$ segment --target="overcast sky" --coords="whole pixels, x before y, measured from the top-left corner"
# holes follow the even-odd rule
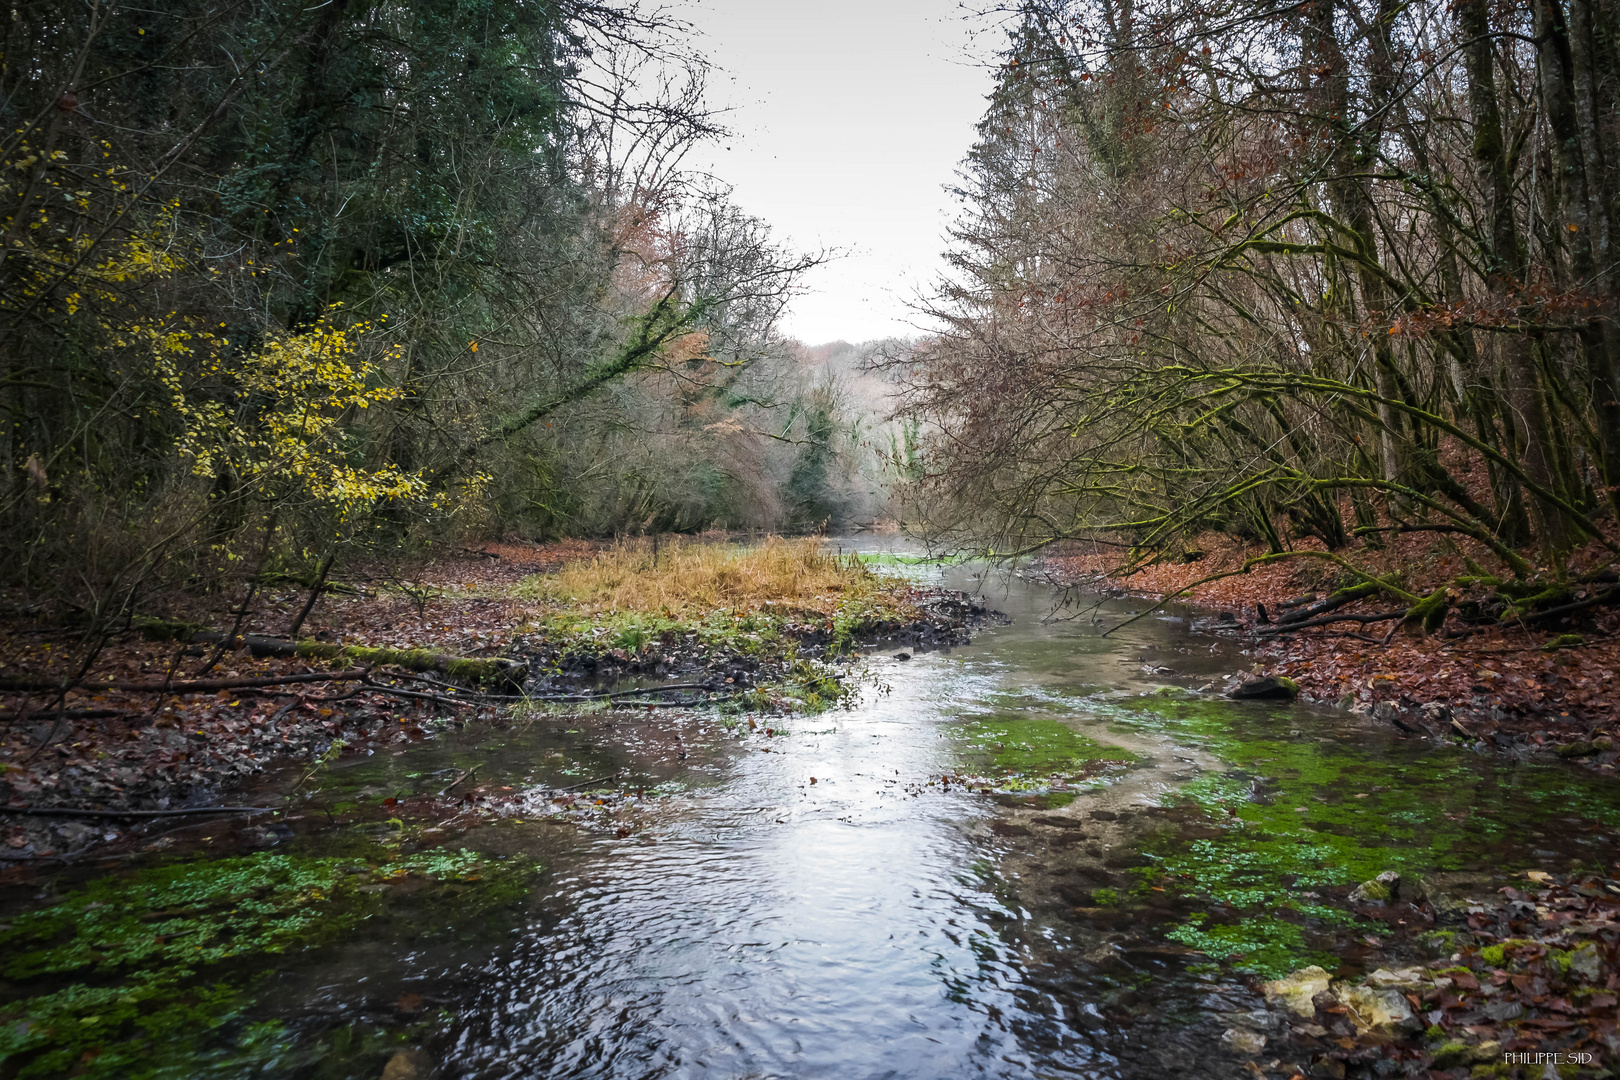
[[[956,0],[687,0],[673,9],[702,33],[699,44],[719,68],[711,85],[713,103],[732,108],[725,120],[735,136],[691,164],[707,167],[733,187],[741,208],[769,222],[777,236],[802,249],[837,248],[845,255],[813,273],[810,294],[795,302],[785,330],[809,344],[916,333],[906,304],[935,278],[954,202],[945,190],[970,146],[990,83],[978,61],[1001,43],[994,34],[969,35],[981,22],[965,20]]]

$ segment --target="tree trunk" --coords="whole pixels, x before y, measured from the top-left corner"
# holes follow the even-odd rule
[[[1456,7],[1469,86],[1468,95],[1475,131],[1473,154],[1478,179],[1487,199],[1489,234],[1484,255],[1488,285],[1501,316],[1522,315],[1522,292],[1526,271],[1525,254],[1514,215],[1512,175],[1496,88],[1489,0],[1459,0]],[[1551,463],[1548,419],[1535,367],[1532,342],[1526,334],[1510,332],[1500,335],[1499,349],[1506,375],[1508,402],[1521,435],[1521,462],[1530,481],[1555,494],[1562,489]],[[1539,537],[1548,551],[1562,551],[1567,545],[1567,532],[1560,508],[1538,497],[1531,502]]]
[[[1611,215],[1605,165],[1607,154],[1601,140],[1594,83],[1593,12],[1587,0],[1575,0],[1566,21],[1561,0],[1539,0],[1536,8],[1542,93],[1553,138],[1562,213],[1554,222],[1562,245],[1568,249],[1574,289],[1613,293],[1599,273],[1599,264],[1613,261],[1609,245]],[[1599,425],[1606,496],[1620,515],[1620,337],[1604,303],[1580,330],[1580,341]],[[1581,29],[1572,35],[1571,22]]]

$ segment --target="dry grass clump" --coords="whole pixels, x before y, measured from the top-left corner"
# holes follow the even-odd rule
[[[622,544],[591,557],[567,562],[553,575],[530,577],[521,591],[532,598],[569,604],[584,613],[642,612],[678,619],[700,617],[722,608],[742,615],[761,610],[811,610],[830,615],[842,602],[882,590],[882,583],[855,559],[831,555],[818,540],[771,537],[759,545],[710,544],[680,540],[665,541],[655,550],[651,543]]]

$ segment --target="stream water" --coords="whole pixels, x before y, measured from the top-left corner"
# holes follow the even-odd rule
[[[256,986],[250,1018],[275,1021],[273,1045],[233,1075],[374,1079],[400,1044],[421,1045],[444,1078],[682,1077],[777,1078],[1253,1076],[1221,1037],[1234,1026],[1278,1034],[1246,977],[1318,960],[1354,974],[1374,939],[1320,896],[1389,867],[1418,870],[1458,896],[1490,890],[1515,869],[1613,863],[1620,812],[1603,784],[1559,764],[1508,764],[1378,728],[1337,710],[1220,701],[1210,679],[1251,663],[1229,643],[1193,634],[1183,614],[1145,619],[1105,638],[1101,631],[1140,605],[1112,600],[1050,620],[1057,593],[1044,585],[959,567],[918,572],[975,591],[1012,621],[982,628],[969,646],[897,659],[898,647],[861,656],[862,689],[853,706],[749,728],[746,720],[642,710],[548,715],[496,735],[470,729],[332,771],[317,801],[333,808],[428,790],[476,763],[479,783],[535,798],[456,837],[413,836],[502,858],[539,858],[546,871],[520,895],[495,906],[437,907],[427,920],[370,920],[322,950],[291,955]],[[332,851],[309,815],[285,849]],[[574,805],[559,809],[549,792],[578,784]],[[232,1076],[228,1053],[213,1071]]]

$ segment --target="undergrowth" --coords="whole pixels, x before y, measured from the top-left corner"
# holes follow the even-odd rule
[[[833,670],[812,658],[817,649],[831,656],[852,654],[861,638],[894,631],[923,617],[913,586],[898,577],[870,572],[857,557],[830,554],[818,540],[773,538],[751,546],[672,541],[657,547],[645,543],[629,544],[564,564],[556,573],[529,576],[516,587],[517,596],[551,607],[536,618],[543,637],[561,656],[621,654],[624,659],[657,655],[744,657],[775,676],[741,703],[760,708],[792,702],[814,711],[842,700],[848,693]]]
[[[644,543],[619,545],[590,558],[566,562],[555,574],[530,576],[516,588],[523,598],[553,602],[587,616],[634,613],[684,623],[705,619],[718,610],[737,616],[755,614],[828,620],[847,608],[870,604],[894,607],[906,589],[901,582],[869,572],[857,557],[829,553],[819,540],[771,538],[754,546],[711,544],[672,540],[656,548]]]

